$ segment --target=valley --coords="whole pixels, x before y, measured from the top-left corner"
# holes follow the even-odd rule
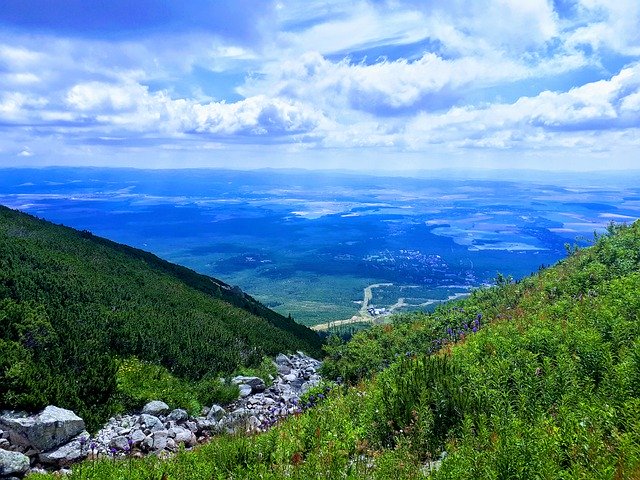
[[[236,285],[270,308],[307,326],[345,321],[359,315],[363,289],[372,284],[394,284],[376,289],[369,306],[380,309],[396,305],[395,312],[430,309],[440,301],[466,293],[471,288],[492,283],[498,272],[518,279],[566,256],[565,244],[589,245],[594,232],[602,232],[612,220],[629,222],[640,216],[640,190],[633,176],[618,177],[601,174],[577,174],[571,177],[535,178],[528,182],[488,179],[462,179],[442,174],[441,178],[408,178],[297,171],[267,171],[245,172],[222,170],[155,171],[111,169],[50,168],[3,170],[0,175],[0,204],[155,253],[160,257]]]

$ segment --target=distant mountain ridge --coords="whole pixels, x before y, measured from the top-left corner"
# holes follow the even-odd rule
[[[114,409],[116,359],[132,356],[165,366],[174,375],[192,380],[229,373],[243,366],[257,365],[264,356],[298,349],[315,356],[320,354],[321,340],[315,332],[269,309],[242,291],[219,280],[162,260],[153,254],[80,231],[58,225],[0,206],[0,408],[36,409],[51,403],[71,408],[83,415],[103,417]]]

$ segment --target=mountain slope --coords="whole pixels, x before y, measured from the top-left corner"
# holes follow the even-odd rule
[[[163,365],[176,375],[193,380],[231,372],[239,366],[255,364],[266,354],[301,349],[312,355],[319,354],[320,340],[314,332],[268,309],[240,291],[217,280],[164,261],[151,254],[68,228],[56,225],[0,206],[0,393],[0,408],[38,408],[49,402],[72,408],[82,414],[101,417],[113,408],[115,385],[115,358],[131,356]]]

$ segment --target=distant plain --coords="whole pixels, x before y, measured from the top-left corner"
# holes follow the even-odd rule
[[[406,178],[298,171],[156,170],[76,168],[0,169],[0,204],[155,253],[161,257],[238,286],[268,306],[307,325],[346,319],[359,312],[366,286],[392,283],[372,290],[371,308],[405,311],[432,308],[439,301],[494,281],[498,273],[517,279],[566,256],[565,244],[588,245],[596,232],[602,233],[610,222],[631,222],[640,217],[640,182],[637,177],[598,173],[551,177],[497,174],[473,179],[442,173],[431,178]]]

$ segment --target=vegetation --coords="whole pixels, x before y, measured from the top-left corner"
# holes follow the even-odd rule
[[[316,406],[282,423],[263,435],[220,437],[192,452],[181,452],[171,460],[89,461],[74,469],[69,479],[229,478],[362,479],[632,479],[640,477],[640,253],[640,222],[628,227],[613,227],[590,248],[573,251],[568,259],[518,283],[502,276],[497,287],[476,291],[468,298],[439,308],[432,314],[403,315],[392,324],[357,333],[348,344],[334,339],[327,345],[326,374],[343,377],[344,385],[311,393]]]
[[[135,357],[141,361],[163,366],[170,375],[186,381],[209,383],[221,374],[228,374],[242,367],[258,366],[264,356],[301,349],[312,355],[319,355],[320,340],[314,332],[264,307],[247,295],[217,280],[161,260],[151,254],[68,228],[52,224],[0,206],[0,408],[36,410],[50,404],[73,409],[95,428],[111,414],[145,396],[133,390],[116,395],[122,376],[117,374],[120,360]],[[196,395],[193,401],[211,401],[211,395]],[[221,389],[221,400],[229,395]]]

